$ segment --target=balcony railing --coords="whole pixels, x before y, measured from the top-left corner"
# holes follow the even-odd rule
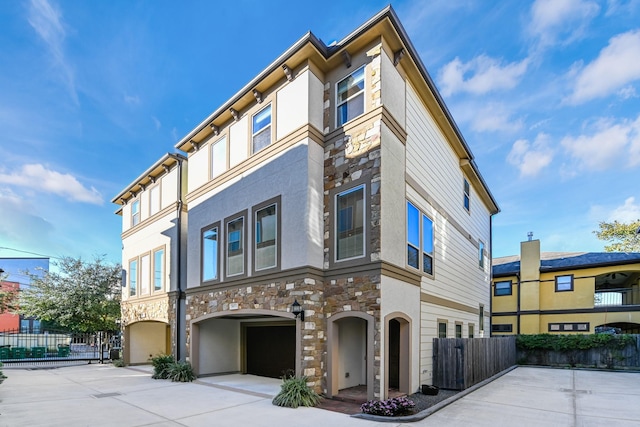
[[[629,288],[621,288],[619,289],[608,289],[595,292],[594,299],[594,307],[613,306],[640,305],[640,293],[636,290]]]

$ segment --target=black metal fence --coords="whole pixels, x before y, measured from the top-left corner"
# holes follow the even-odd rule
[[[34,365],[77,362],[89,362],[96,361],[102,363],[106,360],[119,358],[120,342],[119,333],[109,332],[87,333],[73,333],[58,331],[45,331],[41,333],[21,333],[17,330],[0,331],[0,360],[5,366],[18,365]]]

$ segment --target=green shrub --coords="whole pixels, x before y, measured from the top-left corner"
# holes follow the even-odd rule
[[[160,354],[152,358],[151,360],[154,370],[152,377],[154,379],[168,379],[170,365],[175,363],[175,360],[173,356],[164,354]]]
[[[532,335],[518,335],[516,338],[516,345],[519,350],[551,350],[561,352],[567,352],[577,350],[584,350],[601,348],[615,350],[624,348],[628,345],[635,342],[635,337],[627,335],[595,334],[551,335],[553,334],[536,334]]]
[[[2,384],[4,380],[5,379],[7,378],[3,373],[1,369],[0,370],[0,384]],[[3,365],[0,361],[0,369]]]
[[[189,382],[194,381],[196,377],[193,371],[192,367],[189,362],[179,361],[178,362],[174,362],[168,365],[167,378],[174,382]]]
[[[284,376],[280,392],[274,398],[272,402],[273,404],[278,406],[296,408],[300,406],[305,406],[309,407],[316,406],[319,402],[321,398],[314,390],[307,385],[308,378],[305,376],[300,377],[290,376]]]
[[[114,367],[124,367],[125,365],[124,360],[120,358],[112,360],[112,363]]]

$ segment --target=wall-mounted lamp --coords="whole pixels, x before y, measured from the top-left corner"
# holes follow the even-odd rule
[[[304,321],[304,310],[302,306],[298,303],[297,298],[292,305],[291,307],[291,311],[295,316],[297,318],[299,314],[300,316],[301,321]]]

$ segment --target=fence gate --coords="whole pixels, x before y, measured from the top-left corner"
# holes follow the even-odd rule
[[[109,360],[113,350],[120,350],[120,334],[116,332],[74,333],[51,331],[47,331],[40,333],[21,333],[17,331],[2,331],[0,335],[0,362],[8,366],[47,365],[65,365],[84,362],[88,363],[97,362],[102,363]]]

